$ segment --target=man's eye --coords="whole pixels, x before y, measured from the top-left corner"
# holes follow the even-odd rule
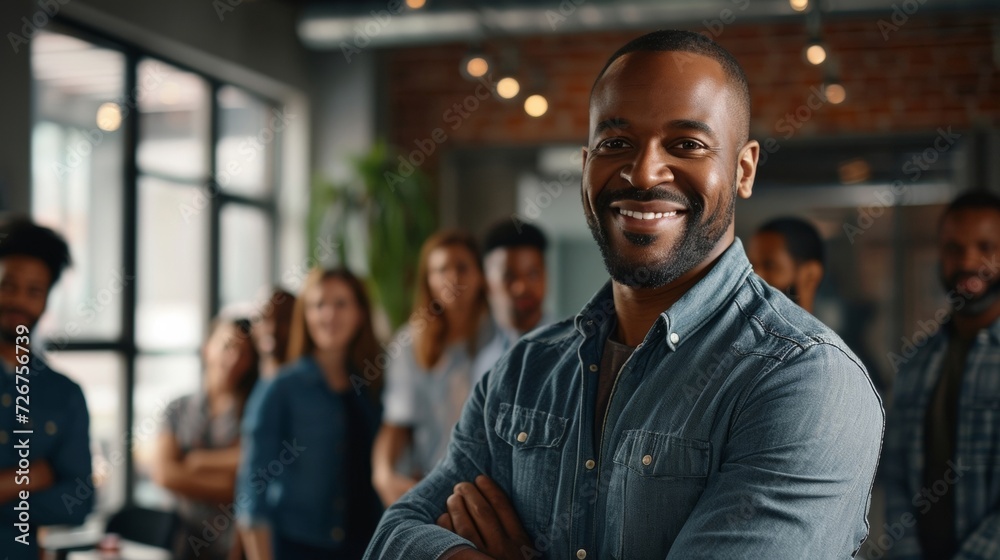
[[[684,140],[677,144],[681,149],[688,150],[693,150],[700,149],[704,147],[701,143],[693,140]]]
[[[605,149],[623,149],[628,147],[628,143],[621,139],[617,138],[613,138],[604,141],[599,144],[599,147]]]

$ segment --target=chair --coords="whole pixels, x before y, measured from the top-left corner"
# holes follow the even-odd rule
[[[175,512],[150,509],[136,506],[127,506],[110,516],[105,526],[104,534],[113,533],[119,535],[121,539],[172,551],[174,534],[179,524],[179,518]],[[47,557],[57,560],[65,560],[69,552],[92,550],[99,544],[91,540],[82,543],[77,538],[55,546],[45,546]]]
[[[110,517],[107,523],[105,531],[106,534],[115,533],[123,539],[169,550],[172,549],[173,544],[172,540],[179,521],[176,512],[150,509],[136,506],[127,506]]]

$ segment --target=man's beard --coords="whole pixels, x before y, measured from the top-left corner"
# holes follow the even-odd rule
[[[9,313],[14,312],[22,314],[30,318],[29,321],[19,324],[18,326],[26,326],[29,331],[33,331],[39,319],[39,316],[34,316],[30,313],[22,309],[11,307],[0,308],[0,316]],[[25,334],[16,332],[17,326],[9,330],[0,324],[0,343],[14,344],[17,337],[21,337]]]
[[[705,214],[704,201],[663,189],[640,189],[632,187],[613,191],[603,190],[594,201],[594,214],[587,214],[587,222],[593,236],[599,247],[608,272],[617,283],[635,288],[657,288],[671,283],[703,261],[713,251],[733,220],[735,205],[735,182],[728,204],[712,221],[703,221]],[[602,220],[613,210],[610,205],[619,200],[647,201],[662,200],[683,204],[686,208],[685,223],[681,237],[655,262],[647,264],[631,262],[622,253],[612,249],[609,235]],[[622,232],[625,239],[632,244],[641,247],[651,246],[657,239],[657,235]]]
[[[976,273],[966,272],[957,272],[946,278],[939,268],[939,277],[946,291],[957,294],[966,299],[963,305],[955,305],[954,313],[967,316],[976,316],[985,312],[1000,299],[1000,276],[989,281]],[[974,276],[979,277],[982,282],[987,283],[987,288],[981,295],[972,297],[956,288],[960,279]]]

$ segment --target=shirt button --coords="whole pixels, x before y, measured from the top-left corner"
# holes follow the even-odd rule
[[[4,394],[0,399],[0,403],[4,407],[9,407],[12,403],[12,398],[10,394]]]
[[[338,542],[343,540],[345,536],[344,530],[339,527],[334,527],[331,532],[331,536],[333,540],[338,541]]]
[[[5,444],[7,443],[8,439],[8,435],[6,431],[0,431],[0,445]]]
[[[587,556],[587,551],[583,549],[579,549],[576,554],[576,557],[580,560],[584,560]]]
[[[592,364],[589,366],[589,370],[592,372],[597,372],[599,368],[598,367],[596,364]]]
[[[643,456],[642,461],[643,465],[647,466],[651,464],[652,460],[652,459],[651,455],[646,454],[648,455]]]
[[[520,432],[517,436],[517,441],[521,443],[523,443],[527,440],[528,436],[529,435],[525,432]]]
[[[45,425],[45,430],[48,435],[52,435],[56,434],[57,430],[57,425],[52,421],[48,421]]]
[[[675,332],[671,333],[670,332],[669,338],[671,342],[675,344],[679,342],[679,335]]]
[[[585,463],[585,468],[589,470],[593,470],[596,465],[595,461],[591,459],[588,459]]]

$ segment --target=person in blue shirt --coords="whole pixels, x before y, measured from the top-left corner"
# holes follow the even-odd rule
[[[512,347],[474,390],[453,433],[446,456],[431,473],[385,513],[365,557],[373,559],[557,558],[646,560],[851,558],[867,537],[867,514],[884,424],[883,407],[862,364],[833,332],[753,273],[742,244],[734,235],[735,200],[750,197],[761,146],[749,137],[750,94],[745,75],[733,56],[699,32],[666,30],[636,38],[614,54],[598,76],[590,100],[590,139],[583,151],[582,208],[611,278],[576,317],[527,334]]]
[[[56,232],[22,219],[15,219],[0,225],[0,544],[0,549],[11,558],[36,560],[38,556],[37,528],[44,525],[81,525],[94,506],[91,456],[89,442],[89,417],[83,393],[79,385],[49,367],[39,355],[41,348],[34,328],[45,309],[49,293],[70,261],[69,247]],[[19,422],[17,412],[25,413],[28,422]],[[30,429],[30,434],[14,433]]]
[[[377,383],[357,384],[351,380],[361,378],[364,369],[378,363],[379,347],[373,331],[369,301],[362,283],[346,269],[314,270],[308,275],[294,309],[288,355],[296,357],[264,389],[258,408],[243,419],[242,454],[235,500],[245,551],[249,560],[360,559],[383,510],[371,484],[370,450],[380,420],[377,399]]]

